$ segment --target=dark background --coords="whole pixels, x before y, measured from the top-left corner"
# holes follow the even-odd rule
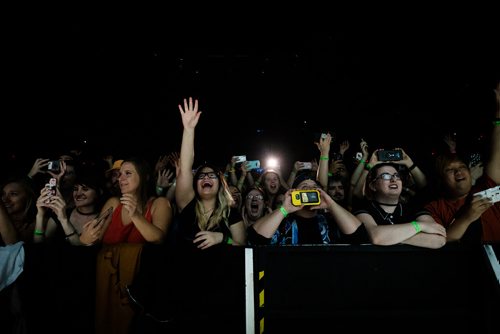
[[[98,154],[112,154],[117,158],[140,154],[153,158],[180,149],[182,125],[177,105],[185,97],[192,96],[200,99],[202,114],[197,130],[195,164],[208,159],[223,165],[234,155],[246,154],[249,159],[263,159],[270,154],[278,155],[284,167],[296,161],[317,158],[319,152],[313,143],[315,134],[328,131],[334,134],[336,144],[347,138],[351,144],[350,155],[358,151],[360,138],[367,140],[371,148],[402,146],[416,161],[425,160],[444,147],[442,138],[445,133],[455,132],[461,146],[484,146],[494,108],[493,88],[499,78],[498,23],[483,16],[445,17],[441,15],[411,18],[402,16],[390,20],[377,16],[370,20],[356,16],[341,22],[342,12],[322,18],[297,10],[294,16],[254,15],[243,19],[244,8],[234,12],[240,15],[193,14],[188,10],[136,10],[132,7],[122,12],[109,8],[86,8],[75,5],[52,12],[45,7],[41,15],[35,10],[14,13],[16,18],[6,31],[4,77],[6,81],[3,132],[6,156],[33,158],[52,155],[78,146]]]

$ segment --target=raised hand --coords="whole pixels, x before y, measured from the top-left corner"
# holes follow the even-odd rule
[[[184,99],[184,105],[179,104],[178,106],[181,114],[183,125],[185,129],[194,129],[198,123],[200,115],[201,115],[201,111],[198,111],[198,100],[196,99],[193,101],[192,97],[189,97],[189,99]]]

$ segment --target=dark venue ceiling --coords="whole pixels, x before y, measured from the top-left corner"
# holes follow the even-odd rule
[[[312,143],[315,133],[332,131],[339,140],[350,139],[353,152],[357,150],[359,140],[362,136],[374,147],[402,146],[424,156],[440,144],[443,132],[456,131],[469,139],[482,131],[483,121],[489,118],[494,98],[491,91],[499,78],[498,23],[486,21],[473,25],[461,21],[451,24],[431,23],[424,20],[370,23],[349,22],[309,26],[294,20],[267,26],[257,18],[250,25],[235,18],[227,22],[205,20],[200,24],[171,22],[172,15],[126,15],[72,10],[65,15],[40,16],[35,19],[22,17],[9,27],[4,78],[8,83],[3,135],[9,137],[7,151],[23,151],[34,156],[85,142],[88,148],[123,155],[147,152],[153,156],[179,150],[182,126],[177,107],[183,96],[199,97],[203,113],[197,136],[197,158],[224,160],[235,154],[246,154],[258,159],[269,153],[284,154],[291,159],[305,160],[317,157],[317,149]],[[27,123],[38,129],[25,134]],[[28,145],[21,143],[26,136],[32,142]]]

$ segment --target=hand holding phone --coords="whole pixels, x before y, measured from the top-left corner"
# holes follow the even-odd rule
[[[109,207],[106,211],[102,212],[99,216],[95,218],[96,222],[94,225],[94,227],[96,227],[100,225],[109,218],[113,211],[113,207]]]
[[[492,203],[495,203],[500,201],[500,186],[496,186],[482,191],[474,194],[474,196],[479,196],[483,198],[489,198]]]

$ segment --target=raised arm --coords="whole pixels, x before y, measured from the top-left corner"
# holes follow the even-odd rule
[[[500,80],[497,84],[495,91],[496,101],[496,109],[492,135],[491,142],[491,157],[488,162],[485,169],[488,176],[494,180],[496,184],[500,184],[500,122]]]
[[[175,198],[179,210],[181,210],[194,198],[195,194],[192,183],[193,183],[193,175],[192,170],[194,159],[194,148],[195,128],[199,120],[201,113],[198,109],[198,100],[194,100],[190,97],[189,99],[184,99],[183,105],[179,104],[178,107],[182,118],[183,128],[184,128],[183,132],[179,162],[179,167],[177,170]]]
[[[326,136],[322,136],[316,144],[320,152],[320,158],[318,167],[317,178],[318,181],[325,190],[327,189],[328,185],[328,174],[329,158],[330,146],[332,138],[329,132]]]

